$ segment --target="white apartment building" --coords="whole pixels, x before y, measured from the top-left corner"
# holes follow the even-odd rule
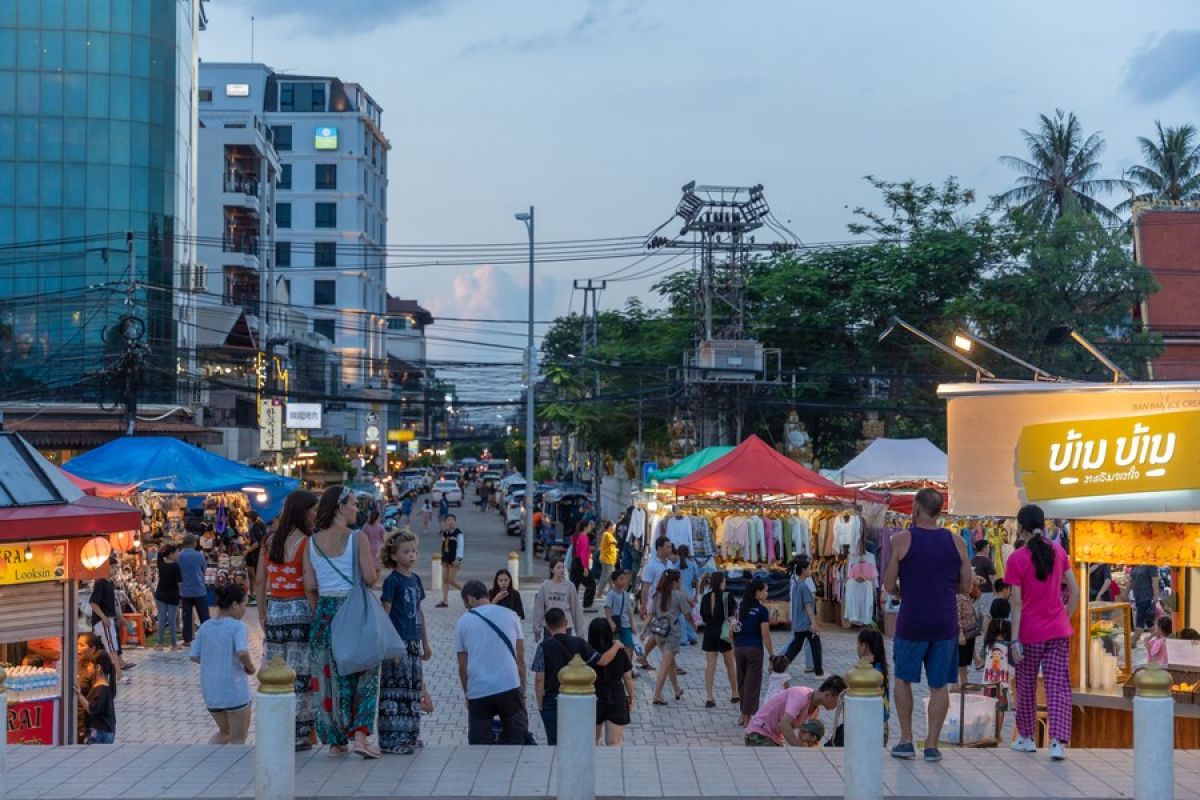
[[[266,209],[274,228],[273,253],[258,253],[260,264],[267,259],[270,287],[260,281],[260,298],[288,297],[293,307],[307,315],[311,332],[327,339],[339,357],[340,373],[327,395],[324,435],[340,435],[351,445],[375,444],[382,451],[387,428],[386,269],[386,209],[388,141],[381,130],[381,108],[361,86],[328,76],[306,76],[278,73],[263,64],[201,63],[200,82],[200,111],[240,112],[262,118],[279,162],[274,188],[273,209]]]

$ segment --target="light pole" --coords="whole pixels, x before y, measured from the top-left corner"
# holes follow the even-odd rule
[[[535,229],[534,208],[531,204],[529,211],[515,214],[516,219],[524,223],[527,230],[529,244],[528,300],[528,326],[526,356],[526,437],[525,472],[526,485],[525,536],[525,575],[533,575],[534,545],[534,506],[536,494],[536,484],[534,478],[534,470],[536,439],[535,420],[535,374],[536,370],[534,328],[534,292],[535,262],[534,243]]]

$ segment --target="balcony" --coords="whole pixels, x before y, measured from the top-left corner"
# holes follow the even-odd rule
[[[222,202],[228,206],[239,206],[251,209],[256,213],[261,213],[261,204],[260,199],[262,186],[259,176],[262,160],[261,154],[253,147],[245,145],[226,145],[224,155],[223,190],[225,194]]]
[[[222,299],[223,304],[228,306],[241,307],[247,315],[258,317],[260,313],[260,281],[257,272],[237,266],[227,266],[223,269],[224,275]]]

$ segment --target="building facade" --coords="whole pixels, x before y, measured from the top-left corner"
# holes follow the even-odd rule
[[[362,87],[333,77],[286,75],[259,64],[205,63],[201,68],[200,87],[201,109],[259,114],[267,126],[279,164],[272,217],[275,239],[272,253],[256,255],[260,269],[269,260],[270,287],[259,281],[260,298],[286,293],[293,308],[301,309],[308,318],[311,332],[327,340],[338,355],[339,371],[326,403],[325,434],[340,436],[350,445],[365,446],[372,442],[382,451],[389,394],[387,387],[386,314],[387,159],[390,145],[382,131],[382,110]]]
[[[391,431],[408,431],[391,435],[393,445],[416,441],[414,449],[427,439],[432,428],[430,411],[434,403],[430,393],[437,379],[427,363],[427,345],[424,328],[434,323],[433,315],[416,301],[396,298],[389,295],[387,299],[387,337],[388,369],[392,398],[390,421]]]
[[[1195,299],[1200,296],[1200,203],[1139,202],[1134,205],[1132,218],[1136,261],[1148,269],[1159,286],[1158,291],[1147,298],[1139,311],[1143,325],[1149,330],[1162,335],[1164,350],[1150,365],[1149,374],[1152,380],[1200,380],[1200,314]]]
[[[113,388],[106,376],[125,349],[125,342],[112,334],[123,315],[137,316],[144,325],[143,341],[149,345],[141,401],[180,402],[178,375],[190,368],[194,243],[197,37],[202,25],[201,1],[98,3],[28,0],[4,4],[0,19],[0,249],[0,401],[95,402],[112,399]]]

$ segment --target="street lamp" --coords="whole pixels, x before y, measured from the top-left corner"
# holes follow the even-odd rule
[[[1068,324],[1059,324],[1050,329],[1045,338],[1044,343],[1048,346],[1058,346],[1069,340],[1073,340],[1113,373],[1113,383],[1131,382],[1130,377],[1095,346],[1076,331]]]
[[[1034,365],[1023,360],[967,331],[958,331],[953,338],[953,346],[962,352],[969,354],[973,348],[973,345],[978,344],[986,349],[1003,357],[1033,372],[1035,381],[1043,381],[1062,382],[1062,378],[1051,374]]]
[[[535,379],[534,302],[535,254],[534,250],[535,234],[534,206],[530,205],[528,212],[515,213],[515,219],[523,223],[527,229],[529,246],[528,295],[528,326],[526,356],[526,441],[525,478],[530,489],[526,495],[528,499],[525,516],[525,570],[527,575],[533,576],[534,544],[534,501],[536,486],[534,479],[534,459],[536,438],[535,421]]]
[[[968,366],[976,372],[976,379],[978,383],[984,378],[995,380],[996,376],[988,370],[967,358],[956,350],[927,334],[896,316],[891,316],[888,321],[888,325],[884,332],[878,337],[878,341],[882,342],[898,327],[903,329]]]

